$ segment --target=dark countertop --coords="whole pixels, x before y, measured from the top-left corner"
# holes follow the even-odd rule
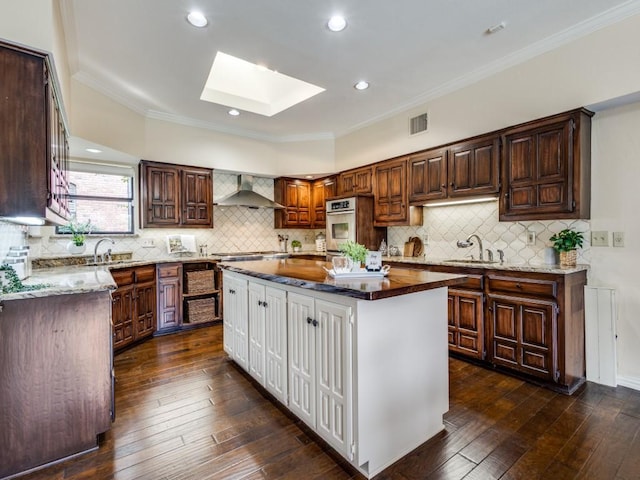
[[[315,291],[351,297],[366,300],[375,300],[443,287],[463,283],[467,276],[398,268],[392,268],[387,276],[368,279],[335,279],[328,275],[322,267],[331,268],[331,263],[319,261],[288,258],[282,259],[223,263],[219,264],[223,269],[284,285],[299,287]]]

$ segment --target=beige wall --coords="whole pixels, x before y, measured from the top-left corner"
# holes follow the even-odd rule
[[[640,268],[640,216],[638,212],[640,204],[640,102],[598,113],[593,123],[592,158],[592,209],[591,224],[592,230],[605,230],[609,232],[609,245],[612,245],[611,232],[618,231],[625,232],[625,244],[624,248],[604,247],[591,247],[590,284],[615,287],[618,303],[617,340],[618,356],[618,371],[621,383],[640,389],[640,283],[638,275]]]

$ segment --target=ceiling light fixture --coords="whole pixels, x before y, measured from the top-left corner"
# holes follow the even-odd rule
[[[339,15],[334,15],[328,20],[327,26],[331,31],[335,32],[339,32],[345,29],[347,25],[346,19]]]
[[[240,112],[236,109],[232,109],[228,111],[228,114],[232,116],[239,116],[240,114]]]
[[[502,30],[506,27],[506,22],[503,21],[499,23],[490,27],[486,30],[486,34],[493,34],[498,32]]]
[[[196,11],[188,12],[187,18],[188,22],[195,27],[201,28],[207,26],[208,22],[207,18],[200,12]]]
[[[98,154],[96,153],[102,153],[102,150],[101,150],[94,148],[85,148],[85,151],[92,153]]]
[[[355,89],[360,90],[365,90],[369,88],[369,83],[366,81],[362,80],[362,81],[357,82],[354,86]]]

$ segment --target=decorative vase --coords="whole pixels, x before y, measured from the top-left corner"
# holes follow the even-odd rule
[[[560,255],[560,267],[575,267],[577,263],[577,250],[571,250],[569,251],[561,251],[559,257]]]
[[[80,246],[76,245],[73,241],[71,241],[67,244],[66,248],[68,252],[69,253],[73,255],[79,255],[84,253],[86,249],[86,244],[78,245]]]

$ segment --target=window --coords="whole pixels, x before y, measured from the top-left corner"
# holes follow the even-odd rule
[[[108,172],[92,171],[84,171],[92,168],[83,168],[83,164],[72,165],[73,170],[68,171],[69,185],[69,203],[71,216],[76,218],[79,223],[90,221],[93,226],[91,233],[96,234],[133,233],[133,177],[131,168],[123,168],[121,173],[115,168],[110,168]],[[58,228],[57,233],[61,233]]]

